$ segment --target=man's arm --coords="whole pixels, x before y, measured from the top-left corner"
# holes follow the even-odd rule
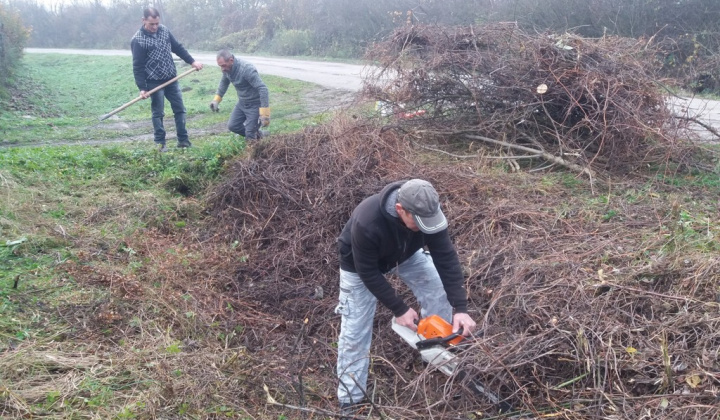
[[[184,61],[189,64],[198,71],[202,69],[203,67],[202,63],[195,61],[185,48],[175,39],[171,32],[168,31],[170,44],[171,44],[171,51],[180,57]]]
[[[230,80],[228,76],[224,73],[223,72],[216,94],[216,98],[222,99],[222,98],[226,92],[230,84]]]
[[[193,58],[189,53],[184,47],[184,46],[175,39],[171,32],[168,31],[170,44],[171,44],[171,51],[179,57],[188,64],[193,64],[195,60]]]
[[[440,232],[426,236],[426,241],[432,257],[433,262],[439,274],[448,298],[450,305],[454,308],[456,313],[467,313],[467,293],[464,286],[464,279],[458,255],[448,233],[448,228]]]
[[[431,235],[426,235],[426,242],[431,253],[432,259],[440,277],[447,295],[448,301],[455,311],[452,321],[453,326],[452,331],[457,333],[462,327],[463,335],[467,336],[471,334],[476,327],[475,321],[471,318],[467,312],[467,292],[464,286],[464,280],[458,256],[447,229]]]
[[[249,84],[257,90],[260,97],[260,108],[265,108],[269,107],[269,91],[267,87],[261,79],[258,72],[254,66],[252,66],[245,76],[245,77]]]
[[[136,39],[132,39],[131,44],[131,49],[133,61],[133,73],[136,84],[140,91],[147,91],[145,67],[147,59],[147,51],[141,47],[139,43]]]
[[[219,105],[222,100],[223,96],[226,92],[228,88],[230,82],[228,76],[223,72],[221,79],[218,89],[214,97],[209,106],[211,110],[215,112],[219,112]]]

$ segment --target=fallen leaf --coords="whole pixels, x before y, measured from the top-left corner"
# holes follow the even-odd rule
[[[696,388],[702,383],[702,379],[699,375],[695,374],[696,375],[691,375],[686,377],[686,383],[692,388]]]

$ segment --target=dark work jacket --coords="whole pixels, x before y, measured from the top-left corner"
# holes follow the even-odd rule
[[[387,280],[384,274],[409,258],[423,246],[427,246],[447,294],[450,305],[458,312],[467,312],[467,296],[458,256],[449,236],[448,229],[434,234],[426,234],[412,231],[406,227],[400,218],[388,213],[385,206],[388,196],[405,182],[401,181],[387,186],[379,193],[365,199],[356,207],[338,239],[340,265],[341,269],[358,274],[362,281],[375,297],[393,312],[395,316],[402,316],[409,308],[397,294]]]

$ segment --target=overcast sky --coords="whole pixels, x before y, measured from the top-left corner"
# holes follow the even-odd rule
[[[51,6],[59,4],[68,4],[77,3],[81,4],[94,3],[94,1],[88,0],[34,0],[39,4],[47,6]],[[105,3],[105,2],[101,0],[101,3]]]

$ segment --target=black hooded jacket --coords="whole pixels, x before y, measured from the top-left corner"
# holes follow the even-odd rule
[[[467,313],[467,297],[458,256],[449,236],[448,229],[434,234],[426,234],[412,231],[405,226],[401,219],[388,213],[385,207],[388,197],[405,182],[399,181],[386,186],[381,192],[365,199],[356,207],[338,239],[340,264],[341,269],[358,274],[368,289],[396,316],[402,316],[409,308],[397,294],[387,280],[384,274],[409,258],[425,245],[430,252],[433,262],[439,274],[451,306],[458,312]]]

